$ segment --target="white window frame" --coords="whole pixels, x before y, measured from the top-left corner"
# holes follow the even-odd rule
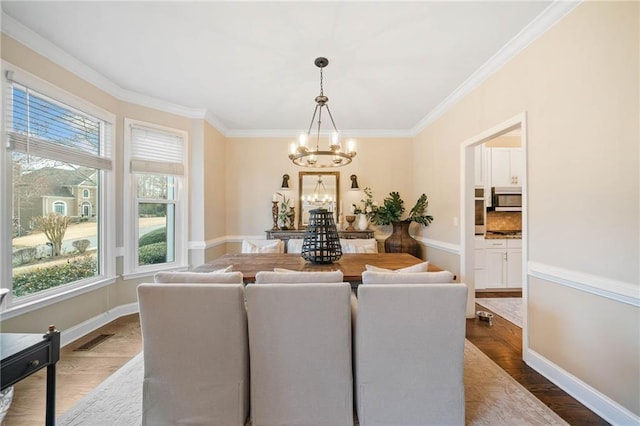
[[[83,195],[81,196],[84,198],[90,198],[90,190],[88,189],[83,189],[82,192]]]
[[[115,166],[113,156],[115,145],[116,115],[109,112],[88,102],[88,101],[35,76],[6,61],[2,61],[1,67],[2,95],[2,114],[6,114],[10,100],[8,95],[11,84],[5,76],[7,71],[11,71],[13,80],[49,98],[101,120],[105,123],[103,130],[109,127],[108,131],[101,132],[102,138],[101,144],[107,147],[112,165],[112,169],[99,171],[101,188],[98,192],[99,218],[98,232],[100,244],[98,261],[101,269],[100,275],[17,298],[9,292],[1,308],[1,319],[7,319],[60,302],[116,282],[115,267],[115,208],[114,204],[115,180]],[[3,115],[2,137],[3,141],[0,151],[0,161],[2,173],[0,173],[0,282],[5,283],[4,288],[11,288],[12,278],[12,208],[12,167],[8,167],[12,161],[11,151],[7,149],[7,132],[5,116]]]
[[[62,204],[62,213],[60,213],[61,215],[66,216],[67,214],[67,204],[65,201],[59,200],[57,200],[52,203],[52,212],[54,213],[58,213],[56,210],[56,205]]]
[[[188,132],[183,130],[168,127],[124,117],[124,163],[125,177],[123,211],[125,229],[123,279],[132,279],[149,276],[159,271],[174,270],[188,270],[188,145]],[[131,170],[132,150],[132,141],[131,130],[132,126],[153,129],[168,133],[175,134],[183,139],[183,161],[184,175],[175,177],[177,182],[175,189],[176,196],[175,209],[174,261],[163,263],[147,265],[138,265],[138,237],[139,233],[138,222],[138,206],[136,176]],[[171,250],[168,246],[167,251]]]

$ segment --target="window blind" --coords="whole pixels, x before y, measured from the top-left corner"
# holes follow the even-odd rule
[[[152,128],[142,127],[138,125],[131,125],[131,146],[130,150],[131,160],[130,162],[131,172],[171,175],[184,175],[184,138],[177,134]]]
[[[10,80],[7,107],[7,124],[8,146],[10,150],[64,162],[68,162],[88,167],[111,170],[112,166],[110,146],[106,141],[110,140],[111,124],[63,104],[31,89],[26,86]]]

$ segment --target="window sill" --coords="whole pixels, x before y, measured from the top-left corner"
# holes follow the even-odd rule
[[[161,272],[168,271],[173,272],[188,271],[189,267],[188,265],[175,265],[170,267],[161,267],[139,271],[124,273],[122,275],[122,279],[124,280],[139,279],[137,278],[152,277],[157,272]]]
[[[66,290],[61,290],[43,297],[26,301],[22,303],[18,302],[0,313],[0,320],[4,320],[12,318],[58,303],[101,288],[116,282],[115,276],[110,278],[105,278],[99,281],[86,284],[81,286],[70,288]]]

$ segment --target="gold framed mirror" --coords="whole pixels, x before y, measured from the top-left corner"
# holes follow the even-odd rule
[[[334,221],[338,221],[338,210],[340,205],[339,192],[339,178],[340,172],[299,172],[298,198],[299,208],[298,230],[306,227],[310,214],[310,210],[320,208],[324,208],[334,213]]]

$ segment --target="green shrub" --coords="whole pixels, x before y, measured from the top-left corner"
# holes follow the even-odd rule
[[[89,256],[84,256],[67,261],[67,263],[49,267],[36,268],[34,271],[18,275],[13,278],[13,294],[17,297],[22,296],[66,284],[96,275],[97,271],[97,263],[95,259]]]
[[[150,244],[143,246],[139,247],[138,258],[139,256],[139,265],[151,264],[164,263],[166,262],[167,248],[166,242],[157,242],[159,243]]]
[[[139,240],[138,246],[141,247],[156,243],[165,242],[166,244],[166,227],[162,227],[149,232],[140,237]]]

